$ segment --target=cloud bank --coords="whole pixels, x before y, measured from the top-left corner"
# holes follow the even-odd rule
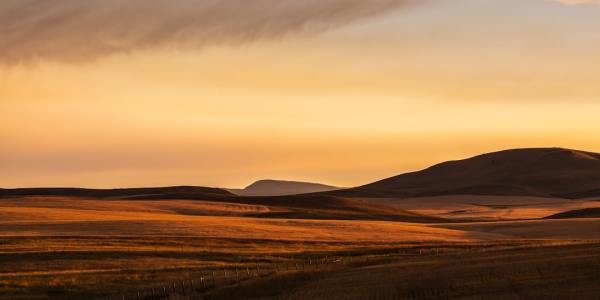
[[[408,0],[1,0],[0,5],[0,60],[10,63],[39,59],[67,61],[89,60],[112,54],[163,47],[200,47],[216,44],[235,44],[264,39],[279,38],[294,33],[317,32],[362,18],[375,15],[407,4]]]

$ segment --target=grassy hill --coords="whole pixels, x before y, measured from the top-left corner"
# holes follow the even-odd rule
[[[421,171],[404,174],[352,189],[331,192],[332,195],[363,197],[418,197],[444,195],[498,195],[552,197],[568,198],[591,197],[600,195],[600,154],[574,150],[557,148],[533,148],[531,149],[516,149],[486,154],[463,160],[445,162]]]

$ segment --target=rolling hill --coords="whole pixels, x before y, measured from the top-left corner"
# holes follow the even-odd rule
[[[579,198],[600,196],[600,154],[560,148],[532,148],[509,150],[480,155],[469,159],[445,162],[421,171],[400,175],[356,188],[330,192],[331,195],[359,197],[419,197],[449,195],[491,195],[553,197],[574,199]]]
[[[446,219],[413,212],[391,205],[376,203],[367,200],[319,194],[301,194],[303,195],[250,197],[244,197],[236,199],[236,202],[250,205],[260,205],[273,208],[273,212],[269,213],[262,213],[257,217],[304,219],[367,220],[379,220],[424,223],[430,223],[451,222]]]
[[[314,183],[293,181],[273,180],[260,180],[243,189],[227,189],[232,193],[243,196],[277,196],[303,194],[321,192],[336,190],[340,189],[340,188],[328,185]]]
[[[268,180],[259,181],[236,193],[222,189],[184,186],[179,187],[114,189],[45,188],[35,189],[0,189],[0,198],[39,196],[54,196],[72,198],[139,200],[187,200],[211,202],[204,204],[212,209],[184,208],[191,214],[208,215],[215,211],[225,215],[228,206],[236,209],[235,215],[265,218],[378,220],[430,223],[446,222],[450,220],[483,220],[540,218],[555,213],[597,206],[594,201],[583,199],[579,202],[567,199],[587,198],[600,196],[600,154],[559,148],[536,148],[508,150],[486,154],[467,159],[442,163],[421,171],[401,175],[356,188],[339,190],[335,187],[317,184]],[[260,206],[260,210],[240,213],[238,204]]]
[[[587,208],[583,209],[575,210],[563,212],[546,217],[544,218],[547,219],[560,219],[583,218],[600,218],[600,208]]]
[[[145,188],[113,189],[48,188],[0,189],[0,199],[3,199],[2,204],[16,206],[34,203],[43,207],[72,207],[81,208],[89,204],[89,210],[102,205],[98,204],[110,200],[111,205],[116,205],[129,212],[134,206],[137,210],[141,205],[144,211],[166,210],[185,215],[235,215],[260,218],[316,219],[329,220],[382,220],[421,223],[438,223],[447,221],[439,217],[432,217],[383,204],[378,204],[356,199],[316,194],[305,194],[301,195],[248,197],[235,195],[227,191],[220,189],[201,187],[182,186],[180,187]],[[158,204],[162,201],[169,203]],[[189,202],[180,202],[184,200]]]
[[[136,188],[110,189],[95,189],[73,188],[32,188],[10,189],[0,189],[0,198],[28,196],[55,196],[74,197],[97,198],[132,199],[146,200],[155,199],[192,199],[213,200],[226,199],[232,197],[236,197],[231,193],[222,189],[204,187],[184,186],[179,186],[175,187]]]

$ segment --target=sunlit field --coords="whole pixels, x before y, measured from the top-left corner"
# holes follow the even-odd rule
[[[469,223],[411,223],[359,220],[313,220],[258,218],[245,215],[255,212],[276,209],[268,206],[177,200],[131,201],[48,197],[5,198],[0,205],[0,299],[123,299],[162,299],[301,299],[442,299],[446,297],[484,297],[491,294],[501,297],[553,296],[568,292],[565,285],[557,284],[559,274],[582,280],[569,279],[569,288],[579,287],[588,290],[597,282],[596,277],[588,277],[600,267],[600,245],[593,241],[600,237],[598,219],[545,220]],[[536,286],[549,286],[540,294],[534,291]]]

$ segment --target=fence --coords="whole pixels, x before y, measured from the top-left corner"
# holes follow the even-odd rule
[[[233,285],[245,281],[257,278],[272,276],[278,274],[297,272],[312,272],[320,270],[324,271],[339,266],[352,262],[368,262],[368,257],[355,258],[351,257],[326,257],[317,259],[311,258],[291,262],[279,263],[256,263],[251,265],[235,266],[219,269],[207,269],[193,279],[191,279],[168,283],[148,289],[140,290],[131,293],[116,295],[104,298],[106,300],[157,300],[168,299],[171,297],[191,295],[200,295],[218,287]]]
[[[198,296],[208,292],[213,289],[230,285],[257,278],[296,272],[310,272],[331,270],[333,268],[351,265],[371,264],[373,260],[383,259],[387,254],[428,256],[452,253],[449,249],[429,248],[418,248],[404,249],[397,251],[386,251],[386,253],[375,253],[371,255],[353,256],[329,256],[318,258],[309,258],[279,263],[256,263],[249,265],[241,265],[218,269],[214,268],[205,270],[193,279],[167,283],[156,287],[125,294],[114,295],[103,299],[108,300],[160,300],[174,298],[178,295],[184,297],[188,295]]]

